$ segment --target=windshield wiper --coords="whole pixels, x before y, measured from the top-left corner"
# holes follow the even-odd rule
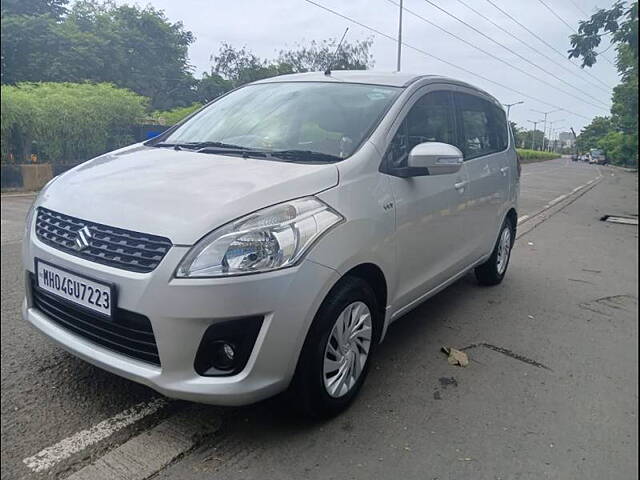
[[[274,157],[286,160],[297,161],[328,162],[335,162],[343,160],[343,158],[339,156],[315,151],[290,149],[292,150],[271,151],[267,152]]]
[[[183,149],[189,149],[198,151],[201,149],[213,147],[216,148],[228,149],[237,150],[248,150],[247,148],[239,145],[229,144],[221,142],[213,141],[203,141],[199,142],[170,143],[158,143],[152,146],[159,147],[163,147],[174,148],[178,150]]]
[[[330,163],[344,160],[339,156],[315,151],[298,149],[278,150],[263,150],[215,141],[203,141],[201,142],[169,143],[160,143],[153,145],[157,147],[171,147],[177,150],[186,149],[194,150],[199,153],[230,154],[240,155],[246,158],[251,157],[270,158],[287,161],[317,162]]]
[[[240,150],[250,150],[248,147],[216,141],[203,141],[199,142],[188,142],[182,145],[191,148],[198,150],[205,148],[210,148],[210,147],[227,149]]]

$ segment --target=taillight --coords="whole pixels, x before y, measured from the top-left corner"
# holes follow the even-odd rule
[[[517,166],[517,178],[519,179],[521,175],[522,166],[521,163],[521,156],[517,153],[516,152]]]

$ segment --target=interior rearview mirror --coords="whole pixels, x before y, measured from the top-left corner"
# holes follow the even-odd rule
[[[455,173],[459,171],[463,162],[463,154],[458,148],[452,145],[438,142],[425,142],[417,145],[410,151],[407,162],[409,169],[417,173],[426,169],[426,173],[422,175],[442,175]]]

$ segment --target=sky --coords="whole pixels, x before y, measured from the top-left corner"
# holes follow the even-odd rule
[[[532,128],[531,122],[545,118],[541,112],[564,109],[548,114],[549,122],[554,121],[553,128],[564,131],[572,127],[578,133],[595,115],[608,115],[612,87],[619,83],[615,65],[615,48],[603,54],[612,62],[600,61],[586,73],[555,51],[565,52],[570,48],[569,36],[580,20],[600,8],[608,8],[614,0],[404,0],[403,41],[421,52],[403,45],[401,70],[405,72],[444,75],[468,82],[489,92],[504,104],[525,101],[511,109],[510,118],[522,127]],[[121,4],[151,5],[163,10],[171,21],[180,21],[197,37],[188,54],[196,76],[211,69],[211,56],[217,52],[222,41],[237,47],[245,46],[254,53],[264,58],[274,58],[279,50],[314,40],[341,37],[346,27],[348,41],[372,37],[373,43],[374,71],[395,71],[396,64],[399,0],[317,0],[313,1],[380,32],[376,33],[329,12],[305,0],[260,1],[254,0],[217,1],[213,0],[117,0]],[[490,1],[551,45],[545,45],[501,12]],[[408,10],[465,40],[459,40],[412,14]],[[459,18],[464,24],[441,11],[436,6]],[[479,14],[484,16],[513,35],[509,35]],[[609,45],[606,39],[598,49],[606,49]],[[555,17],[544,4],[551,8],[562,20]],[[425,53],[444,59],[448,64],[429,56]],[[464,3],[479,12],[474,13]]]

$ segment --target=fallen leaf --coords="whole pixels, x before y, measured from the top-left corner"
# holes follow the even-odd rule
[[[451,347],[443,346],[442,351],[448,355],[448,363],[451,365],[458,365],[462,367],[468,366],[469,362],[468,356],[466,353]]]

